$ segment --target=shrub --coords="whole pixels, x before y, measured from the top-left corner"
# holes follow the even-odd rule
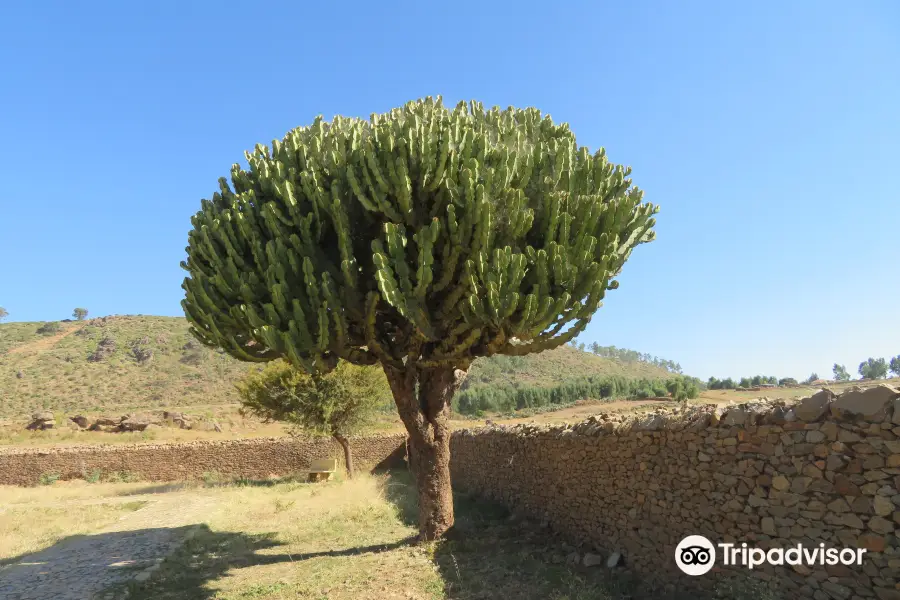
[[[39,477],[39,483],[42,485],[51,485],[60,479],[60,474],[55,472],[48,472],[46,473],[42,473]]]
[[[97,483],[101,480],[102,476],[102,469],[93,469],[84,476],[85,481],[88,483]]]
[[[58,322],[47,322],[40,326],[35,332],[42,335],[49,335],[57,333],[62,330],[62,325]]]

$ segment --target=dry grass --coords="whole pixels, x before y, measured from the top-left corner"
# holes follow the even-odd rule
[[[147,490],[159,488],[159,484],[149,484],[145,482],[121,483],[102,483],[92,484],[82,480],[70,480],[68,481],[58,481],[51,486],[25,487],[0,485],[0,511],[5,510],[15,505],[43,506],[45,505],[56,506],[79,501],[99,500],[143,493]],[[189,484],[170,484],[171,487],[180,489]]]
[[[415,504],[413,488],[405,472],[316,485],[292,483],[263,488],[226,486],[206,493],[218,493],[220,510],[207,521],[209,527],[197,535],[146,584],[132,585],[130,597],[134,600],[204,598],[221,600],[326,598],[337,600],[402,598],[406,599],[481,598],[563,599],[618,598],[622,582],[602,578],[602,569],[586,574],[547,560],[555,553],[562,558],[543,530],[509,522],[507,512],[499,507],[462,498],[457,500],[459,534],[457,541],[413,545]]]
[[[357,599],[419,599],[423,600],[501,598],[573,600],[628,598],[635,585],[602,569],[587,570],[565,565],[563,559],[568,550],[542,527],[512,519],[504,508],[463,496],[456,497],[457,529],[453,539],[431,544],[414,545],[416,503],[414,488],[406,471],[312,484],[289,481],[216,485],[60,484],[28,489],[0,488],[6,511],[0,515],[0,559],[46,547],[67,534],[89,534],[139,506],[152,492],[163,503],[170,492],[172,505],[178,506],[183,495],[201,496],[205,509],[194,524],[194,533],[147,582],[128,584],[131,600]]]

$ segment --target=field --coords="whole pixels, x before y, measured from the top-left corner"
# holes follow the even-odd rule
[[[566,564],[566,556],[573,550],[534,523],[512,517],[503,507],[465,496],[456,496],[458,528],[450,539],[436,544],[413,544],[416,494],[405,470],[315,484],[285,481],[218,485],[163,485],[69,482],[28,489],[0,487],[4,507],[0,513],[0,591],[12,595],[17,585],[35,587],[34,564],[48,570],[46,579],[37,579],[42,593],[58,590],[60,600],[91,597],[102,589],[112,598],[128,597],[135,600],[258,599],[384,599],[503,598],[577,600],[641,597],[637,584],[604,567],[585,568]],[[85,547],[98,548],[102,556],[85,557]],[[114,565],[102,559],[116,554]]]

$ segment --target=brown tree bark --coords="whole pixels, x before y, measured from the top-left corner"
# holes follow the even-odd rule
[[[386,366],[385,371],[401,418],[409,434],[410,466],[416,481],[419,505],[419,538],[424,542],[442,537],[453,525],[454,521],[452,490],[450,476],[450,437],[449,418],[451,409],[450,402],[465,373],[449,368],[417,369],[413,367],[401,371]]]
[[[346,471],[349,479],[353,478],[354,467],[353,462],[352,455],[348,439],[342,435],[338,434],[334,434],[333,437],[342,447],[344,452]]]

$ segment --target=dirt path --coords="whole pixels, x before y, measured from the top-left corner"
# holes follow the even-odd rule
[[[117,522],[97,532],[84,536],[73,536],[44,550],[26,556],[14,563],[0,567],[0,598],[7,600],[85,600],[115,598],[114,594],[102,592],[112,586],[123,584],[133,579],[140,580],[146,579],[163,559],[183,543],[210,514],[215,507],[215,497],[185,493],[173,493],[160,496],[147,495],[123,497],[126,501],[147,497],[150,501],[149,505],[122,518]]]
[[[32,351],[35,352],[42,352],[53,348],[61,340],[82,328],[76,325],[68,328],[56,334],[38,339],[28,343],[10,348],[6,353],[7,355],[16,354]]]

